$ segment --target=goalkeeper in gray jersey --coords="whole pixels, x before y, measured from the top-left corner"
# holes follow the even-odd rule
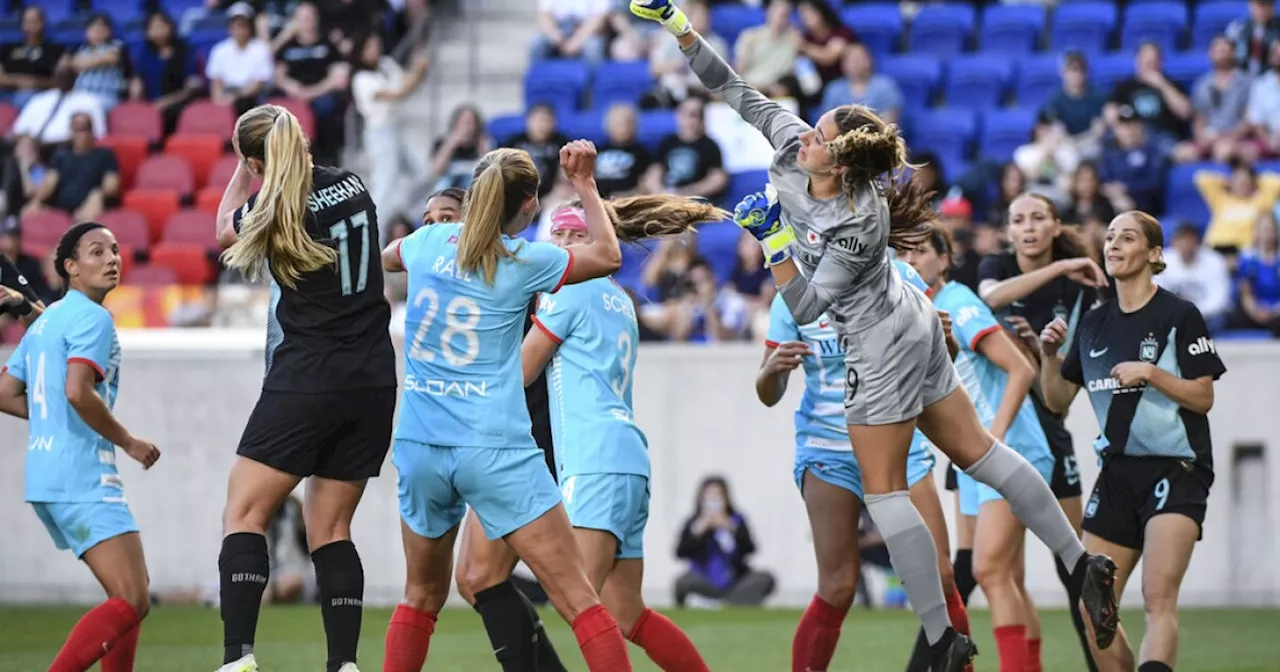
[[[1084,603],[1101,649],[1109,645],[1119,621],[1113,590],[1115,564],[1105,556],[1088,556],[1045,481],[1032,465],[984,428],[950,364],[941,323],[928,299],[916,289],[906,287],[892,271],[886,248],[911,249],[928,234],[921,225],[933,217],[920,192],[897,179],[907,165],[906,148],[896,129],[863,106],[845,106],[826,112],[812,128],[746,84],[691,28],[685,15],[669,0],[631,0],[632,13],[657,22],[675,36],[700,80],[768,138],[776,151],[770,170],[771,189],[744,199],[735,212],[735,220],[760,240],[780,294],[798,323],[807,325],[826,311],[840,335],[846,352],[845,408],[850,440],[863,473],[866,508],[885,538],[895,568],[933,648],[935,671],[960,672],[977,651],[970,640],[951,629],[940,581],[936,551],[927,527],[907,496],[906,465],[913,432],[917,426],[954,463],[978,481],[995,489],[1009,502],[1014,514],[1072,569],[1072,594]]]

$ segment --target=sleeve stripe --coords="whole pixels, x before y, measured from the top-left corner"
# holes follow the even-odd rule
[[[980,341],[989,335],[1001,329],[1000,325],[996,324],[988,327],[977,333],[972,339],[970,343],[970,350],[977,353],[977,347]]]
[[[408,270],[403,257],[402,246],[403,242],[403,238],[395,241],[396,249],[396,254],[399,261],[403,269]]]
[[[564,272],[562,276],[551,293],[557,292],[561,289],[568,279],[574,265],[575,259],[573,252],[570,250],[566,250],[569,258]]]
[[[89,359],[80,357],[72,357],[67,360],[68,364],[75,363],[81,363],[90,366],[96,373],[98,380],[105,380],[105,373],[101,367],[96,363]]]
[[[563,339],[555,334],[534,315],[532,318],[532,323],[541,331],[550,338],[558,345],[563,344]]]
[[[771,340],[765,340],[766,347],[776,349],[780,344],[779,342]]]

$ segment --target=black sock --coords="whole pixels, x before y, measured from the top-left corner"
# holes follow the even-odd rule
[[[252,653],[258,619],[263,595],[269,580],[269,558],[265,536],[252,533],[234,533],[224,537],[218,562],[220,577],[220,608],[224,629],[224,664],[236,661]]]
[[[963,602],[966,606],[977,585],[972,570],[972,549],[958,549],[953,564],[954,580]]]
[[[563,667],[542,627],[538,614],[524,595],[509,580],[475,593],[475,609],[480,615],[490,639],[496,657],[504,672],[521,672],[564,671]]]
[[[1098,672],[1098,668],[1092,658],[1089,644],[1089,640],[1083,618],[1078,607],[1079,594],[1071,590],[1072,576],[1061,559],[1056,558],[1055,562],[1059,579],[1063,586],[1067,589],[1069,601],[1069,612],[1080,643],[1089,672]]]
[[[330,543],[315,550],[312,554],[326,635],[328,656],[326,672],[337,672],[344,663],[355,663],[362,620],[362,605],[364,586],[364,574],[360,558],[353,543],[347,539]]]
[[[930,672],[931,666],[932,652],[923,629],[924,628],[920,628],[912,653],[906,668],[906,672]]]
[[[1173,672],[1173,668],[1163,662],[1155,661],[1149,661],[1141,664],[1138,668],[1138,672]]]

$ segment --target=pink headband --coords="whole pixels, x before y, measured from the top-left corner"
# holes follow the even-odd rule
[[[585,215],[580,209],[568,207],[564,207],[557,210],[552,216],[551,234],[563,229],[577,231],[588,232],[588,228],[585,219]]]

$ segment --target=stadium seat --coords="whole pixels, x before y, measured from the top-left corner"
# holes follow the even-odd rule
[[[136,252],[133,248],[123,245],[119,245],[118,253],[120,258],[120,276],[122,280],[127,277],[135,265],[136,257]]]
[[[662,140],[676,131],[676,121],[674,113],[670,110],[653,110],[649,111],[642,111],[639,115],[637,133],[637,141],[651,151],[656,151]]]
[[[711,8],[709,24],[715,34],[721,36],[731,47],[736,44],[738,36],[745,30],[763,24],[765,20],[765,14],[763,9],[750,7],[738,4],[718,4]]]
[[[175,273],[179,284],[188,285],[204,285],[212,281],[216,276],[216,269],[203,248],[199,245],[161,243],[151,251],[150,260],[153,265],[170,268]]]
[[[709,262],[717,278],[719,284],[725,283],[732,273],[737,261],[737,248],[743,232],[742,228],[732,222],[714,222],[704,224],[698,227],[696,243],[698,253]]]
[[[946,4],[924,4],[916,15],[909,30],[909,44],[912,52],[949,56],[963,52],[975,26],[975,11],[972,5]]]
[[[149,227],[145,217],[139,213],[126,209],[116,209],[105,212],[98,221],[114,233],[119,244],[135,250],[147,250],[151,243]]]
[[[12,126],[18,115],[18,110],[8,103],[0,103],[0,129],[3,133],[8,134]]]
[[[163,287],[178,284],[178,275],[174,270],[168,267],[149,264],[140,264],[131,269],[124,278],[125,284],[139,286]]]
[[[16,344],[20,342],[25,332],[25,327],[18,321],[14,320],[9,322],[0,328],[0,343],[9,344]]]
[[[1158,44],[1165,53],[1176,50],[1188,24],[1187,3],[1168,1],[1148,1],[1139,3],[1130,4],[1124,9],[1122,25],[1119,32],[1121,49],[1128,51],[1134,50],[1142,43],[1148,41]]]
[[[574,60],[546,60],[538,63],[527,71],[524,81],[525,101],[525,109],[537,103],[547,103],[562,113],[569,113],[577,110],[581,96],[588,79],[588,69],[585,63]]]
[[[849,6],[842,11],[842,18],[845,25],[855,27],[857,36],[870,52],[879,57],[896,51],[902,34],[904,25],[900,7],[897,3],[870,2]]]
[[[194,207],[202,211],[216,214],[220,205],[224,190],[207,187],[197,192],[194,202]]]
[[[604,111],[589,111],[559,117],[559,131],[570,139],[586,139],[602,145],[607,139],[604,127]]]
[[[1013,96],[1016,106],[1040,108],[1062,89],[1058,58],[1052,54],[1044,56],[1030,56],[1019,59],[1014,80]]]
[[[525,130],[525,120],[523,114],[510,114],[491,117],[488,122],[488,133],[495,142],[501,145]]]
[[[1207,205],[1194,183],[1194,175],[1201,170],[1208,170],[1225,174],[1229,171],[1224,165],[1213,163],[1175,164],[1169,172],[1166,184],[1166,211],[1177,221],[1188,220],[1203,226],[1209,221],[1210,215]]]
[[[981,136],[979,146],[979,157],[1001,162],[1010,160],[1016,148],[1029,142],[1035,125],[1037,114],[1037,108],[1016,108],[1004,110],[990,110],[983,115]]]
[[[142,137],[108,135],[97,142],[98,146],[112,150],[116,157],[119,168],[123,188],[127,190],[134,186],[139,168],[148,156],[148,141]]]
[[[236,121],[234,112],[230,106],[218,104],[208,100],[194,100],[186,106],[180,114],[175,133],[182,134],[208,134],[225,139],[230,138]]]
[[[979,46],[982,51],[1013,56],[1028,54],[1037,50],[1046,22],[1046,11],[1042,5],[1013,5],[993,4],[987,6],[982,17],[979,41]]]
[[[594,84],[591,96],[591,108],[604,111],[611,105],[619,102],[633,104],[638,103],[643,96],[654,88],[654,82],[648,61],[605,62],[598,65],[593,76]]]
[[[92,7],[94,11],[109,15],[114,23],[118,27],[141,21],[144,17],[142,11],[144,6],[137,0],[93,0]]]
[[[208,178],[205,183],[204,189],[216,190],[220,194],[226,188],[240,163],[237,155],[233,153],[226,153],[217,160],[211,169]]]
[[[1099,2],[1081,2],[1061,5],[1055,9],[1050,32],[1050,48],[1056,52],[1073,49],[1089,53],[1100,53],[1106,50],[1117,21],[1117,12],[1115,4]]]
[[[184,197],[193,194],[195,189],[194,178],[188,162],[184,157],[173,155],[160,155],[147,158],[139,168],[135,183],[135,189],[161,189],[170,190]]]
[[[944,110],[917,113],[909,139],[911,146],[937,153],[944,161],[944,165],[949,171],[953,170],[950,165],[967,157],[969,148],[975,137],[977,128],[976,115],[971,111],[960,109],[948,109]]]
[[[1236,0],[1204,0],[1196,5],[1193,16],[1191,31],[1190,48],[1194,50],[1205,50],[1214,37],[1221,35],[1232,21],[1248,16],[1248,3]]]
[[[298,121],[307,137],[313,141],[316,139],[316,120],[309,103],[298,99],[286,97],[276,97],[268,100],[267,102],[284,108],[292,113]]]
[[[204,187],[214,166],[223,157],[226,136],[206,135],[191,135],[180,133],[169,138],[165,144],[164,151],[166,156],[176,156],[185,159],[190,167],[195,188]],[[194,189],[190,192],[184,192],[184,196],[193,193]]]
[[[221,249],[216,239],[215,226],[215,215],[198,209],[187,209],[179,212],[169,219],[160,242],[174,244],[199,245],[207,252],[217,253]]]
[[[135,211],[143,215],[146,219],[151,240],[161,240],[166,223],[179,209],[180,199],[178,193],[170,189],[152,189],[136,188],[124,194],[122,201],[123,208]]]
[[[1211,70],[1211,65],[1207,54],[1201,49],[1187,52],[1168,54],[1164,57],[1163,68],[1164,73],[1170,80],[1184,88],[1185,91],[1190,91],[1196,79]]]
[[[729,183],[723,201],[730,210],[745,197],[750,194],[762,190],[769,181],[768,170],[759,170],[731,174]]]
[[[24,245],[29,244],[37,248],[52,249],[56,247],[62,236],[74,223],[70,215],[62,211],[49,208],[45,208],[38,211],[27,212],[21,216],[21,222]]]
[[[76,14],[77,10],[77,5],[76,0],[41,0],[38,4],[44,12],[47,24],[52,25],[66,21]]]
[[[1232,329],[1219,333],[1213,335],[1214,340],[1219,342],[1230,341],[1242,342],[1255,341],[1271,341],[1275,338],[1269,330],[1255,329],[1246,329],[1236,330]]]
[[[1114,89],[1117,84],[1133,76],[1134,72],[1134,56],[1130,53],[1118,53],[1099,56],[1093,59],[1089,65],[1089,73],[1090,83],[1098,89],[1105,92]]]
[[[980,110],[998,107],[1003,103],[1013,72],[1013,63],[1009,57],[987,54],[972,56],[957,56],[949,59],[944,92],[947,107]]]
[[[144,139],[148,142],[158,142],[164,135],[163,121],[158,110],[150,104],[145,102],[123,101],[113,108],[108,117],[108,130],[111,135],[129,137],[139,137]]]
[[[930,107],[942,70],[940,61],[936,56],[926,55],[905,55],[883,60],[878,67],[880,73],[893,79],[902,91],[904,100],[904,110],[922,110]]]

